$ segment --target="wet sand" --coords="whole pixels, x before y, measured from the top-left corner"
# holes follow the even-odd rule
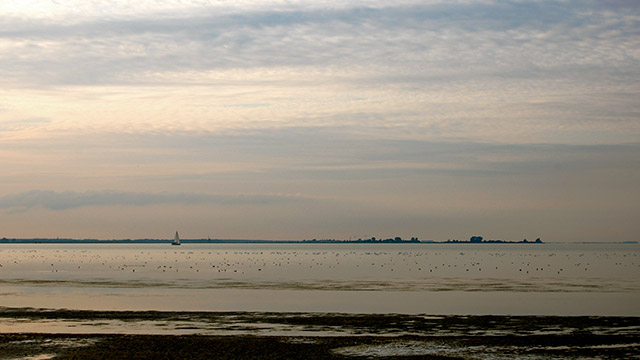
[[[193,334],[127,334],[125,326],[122,333],[72,333],[73,327],[69,326],[69,332],[46,333],[38,332],[0,334],[0,359],[30,358],[43,359],[117,359],[124,358],[147,359],[369,359],[506,359],[514,358],[553,359],[640,359],[640,317],[490,316],[439,316],[386,314],[382,315],[327,314],[317,313],[289,313],[143,312],[77,311],[66,310],[0,309],[0,324],[4,321],[19,321],[27,323],[34,321],[70,322],[83,321],[95,324],[95,330],[108,320],[130,323],[152,321],[167,324],[180,319],[180,328],[188,328],[191,320]],[[199,335],[198,325],[208,321],[217,324],[219,330],[225,327],[237,335]],[[279,336],[255,330],[279,328]]]

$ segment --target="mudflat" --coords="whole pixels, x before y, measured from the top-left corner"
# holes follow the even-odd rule
[[[640,359],[640,317],[607,317],[517,316],[441,316],[386,314],[360,314],[219,312],[93,311],[10,309],[0,309],[0,323],[21,322],[27,324],[35,322],[68,324],[67,332],[5,332],[0,335],[0,359],[32,358],[43,359],[280,359],[502,359],[516,358],[555,359]],[[130,324],[146,323],[149,333],[127,333]],[[122,323],[120,330],[104,333],[103,324],[108,321]],[[94,332],[78,331],[74,323],[94,324]],[[162,323],[161,332],[154,327]]]

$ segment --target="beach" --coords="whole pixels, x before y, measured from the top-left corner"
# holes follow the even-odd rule
[[[201,359],[397,359],[501,359],[520,358],[543,359],[640,359],[640,317],[488,316],[431,316],[427,315],[225,312],[94,311],[56,310],[21,308],[5,308],[0,311],[2,323],[19,322],[28,323],[55,322],[67,327],[53,332],[11,332],[0,334],[0,359],[28,358],[35,359],[112,359],[125,358],[148,359],[178,358]],[[122,324],[118,331],[101,332],[109,322]],[[140,323],[146,324],[146,334],[130,330]],[[205,336],[207,323],[219,329]],[[82,322],[86,327],[77,327]],[[92,325],[95,331],[87,330]]]

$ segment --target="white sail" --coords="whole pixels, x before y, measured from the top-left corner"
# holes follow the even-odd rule
[[[180,240],[178,232],[176,231],[174,239],[172,243],[172,245],[180,245]]]

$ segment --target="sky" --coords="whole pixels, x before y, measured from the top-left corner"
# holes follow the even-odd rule
[[[490,0],[311,1],[103,0],[2,0],[0,10],[0,237],[136,238],[171,238],[177,229],[183,238],[285,239],[395,237],[446,240],[481,235],[488,239],[562,241],[640,241],[640,2],[629,0],[496,1]]]

